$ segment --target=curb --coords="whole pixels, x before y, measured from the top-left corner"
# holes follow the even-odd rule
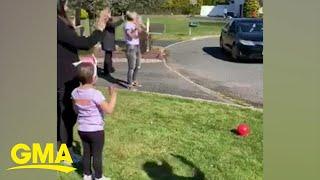
[[[217,38],[221,36],[219,35],[209,35],[207,36],[201,36],[192,38],[191,40],[197,40],[209,38]]]
[[[153,92],[147,91],[143,91],[137,90],[139,91],[134,91],[138,93],[149,94],[158,95],[164,97],[170,97],[182,99],[191,100],[201,102],[205,102],[214,104],[219,105],[224,105],[228,106],[235,107],[243,109],[249,109],[255,111],[263,112],[263,109],[254,107],[252,106],[244,106],[236,104],[233,104],[222,102],[211,100],[202,99],[200,98],[188,97],[177,95],[170,94],[164,93]],[[124,89],[119,90],[122,91],[129,91],[131,90]]]

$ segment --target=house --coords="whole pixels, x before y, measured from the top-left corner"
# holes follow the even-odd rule
[[[233,14],[233,16],[236,17],[243,17],[243,7],[245,0],[230,0],[229,3],[228,8],[228,12],[234,13]]]
[[[224,9],[227,9],[229,15],[231,15],[234,17],[243,17],[243,8],[245,0],[229,0],[229,4],[218,5],[214,6],[203,6],[201,7],[200,16],[212,16],[210,17],[224,16]],[[262,7],[263,5],[263,0],[259,0],[260,6]],[[261,7],[259,10],[259,13],[262,13],[262,9]]]

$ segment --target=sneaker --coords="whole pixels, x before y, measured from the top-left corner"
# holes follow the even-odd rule
[[[127,88],[132,91],[137,91],[137,90],[133,84],[132,84],[127,87]]]
[[[92,180],[92,175],[85,175],[84,173],[83,180]]]
[[[95,178],[95,180],[111,180],[111,178],[103,176],[100,178]]]
[[[134,81],[132,85],[138,87],[142,87],[142,85],[136,81],[135,82]]]

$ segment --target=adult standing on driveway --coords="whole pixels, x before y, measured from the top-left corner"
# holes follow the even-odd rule
[[[136,79],[138,71],[139,70],[141,65],[140,58],[141,55],[140,50],[139,29],[136,23],[137,19],[137,13],[133,12],[127,12],[126,15],[127,22],[125,24],[124,29],[126,45],[126,54],[128,62],[128,71],[127,76],[128,88],[135,91],[135,87],[138,86]]]
[[[102,50],[106,51],[105,52],[104,67],[104,74],[107,75],[111,75],[109,74],[115,72],[115,70],[112,63],[112,54],[115,49],[115,31],[116,27],[120,26],[123,22],[124,21],[124,17],[122,15],[122,17],[120,20],[116,21],[112,18],[109,20],[103,32],[104,34],[103,41],[101,42],[102,46]],[[106,10],[109,16],[111,17],[111,11],[108,7]]]
[[[78,36],[76,32],[73,24],[68,18],[66,14],[67,8],[67,0],[57,0],[57,139],[59,144],[63,143],[67,145],[73,158],[74,162],[78,161],[72,150],[73,134],[73,127],[76,122],[77,117],[73,109],[73,106],[71,98],[71,93],[78,85],[79,87],[79,82],[76,78],[76,69],[72,63],[79,61],[78,50],[88,50],[94,46],[97,42],[102,40],[102,32],[105,27],[106,22],[108,21],[108,17],[105,13],[101,13],[99,18],[96,24],[96,30],[88,37],[82,37]]]

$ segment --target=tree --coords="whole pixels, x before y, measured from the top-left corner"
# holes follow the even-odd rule
[[[81,13],[82,8],[84,10],[88,13],[90,28],[90,33],[94,23],[94,19],[96,18],[100,11],[104,9],[107,5],[107,1],[105,0],[69,0],[68,2],[71,9],[75,10],[75,19],[76,25],[80,25]]]
[[[134,0],[130,1],[130,6],[129,10],[134,10],[141,14],[146,14],[151,13],[160,9],[160,5],[164,3],[164,0]]]
[[[161,3],[165,0],[107,0],[107,3],[108,5],[111,9],[113,14],[116,15],[120,15],[123,13],[124,13],[129,10],[132,11],[136,11],[141,14],[146,14],[152,12],[155,8],[159,7],[159,3]]]
[[[92,19],[96,17],[101,10],[102,10],[108,5],[107,0],[69,0],[69,5],[71,9],[78,10],[83,9],[87,11],[89,15],[89,18]]]
[[[203,3],[203,0],[197,0],[196,3],[197,4],[192,5],[190,0],[167,0],[163,3],[162,7],[163,9],[167,9],[173,12],[181,14],[194,14],[199,12],[201,7]]]
[[[243,13],[245,18],[246,17],[253,18],[258,16],[258,11],[260,7],[259,2],[258,0],[246,0],[244,4]]]
[[[107,1],[105,0],[82,0],[81,3],[81,8],[85,9],[89,14],[89,19],[93,19],[97,16],[100,11],[104,9],[107,5]]]
[[[113,14],[118,15],[120,15],[128,10],[130,4],[130,0],[108,0],[107,2],[108,8],[109,6],[113,13]]]
[[[226,4],[230,1],[228,0],[203,0],[203,5],[214,6],[212,5],[222,4]]]

